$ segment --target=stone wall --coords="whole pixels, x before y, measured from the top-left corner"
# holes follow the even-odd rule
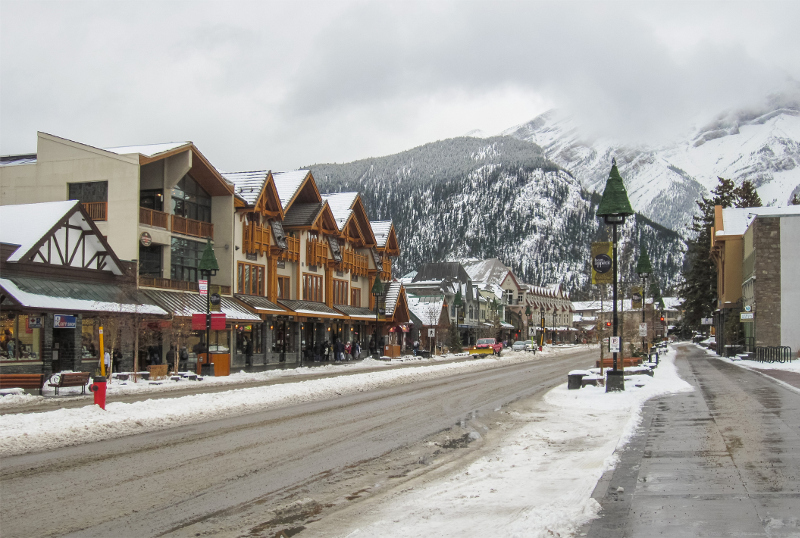
[[[754,224],[755,270],[754,300],[755,304],[755,346],[777,346],[781,344],[781,256],[780,233],[780,218],[757,218]]]

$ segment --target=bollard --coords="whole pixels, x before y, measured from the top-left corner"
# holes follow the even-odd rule
[[[94,403],[99,406],[105,411],[107,382],[105,377],[101,376],[98,376],[94,378],[92,385],[89,386],[90,391],[94,393]]]

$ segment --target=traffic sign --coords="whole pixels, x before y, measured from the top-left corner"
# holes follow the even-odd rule
[[[642,337],[647,337],[647,323],[645,322],[639,324],[639,336]]]
[[[620,345],[621,337],[617,336],[611,336],[610,339],[609,347],[609,351],[613,353],[619,353],[620,351]]]

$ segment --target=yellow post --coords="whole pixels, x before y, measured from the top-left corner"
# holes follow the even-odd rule
[[[104,350],[104,345],[103,328],[101,325],[99,328],[99,344],[100,356],[101,370],[101,374],[104,378],[106,375],[105,369]]]

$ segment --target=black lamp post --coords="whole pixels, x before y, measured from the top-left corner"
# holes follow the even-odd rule
[[[213,375],[212,366],[208,366],[210,359],[210,339],[211,317],[210,309],[211,303],[211,295],[210,278],[215,275],[219,269],[218,263],[213,250],[210,238],[208,240],[200,262],[198,266],[198,270],[206,279],[207,310],[206,315],[206,363],[201,368],[201,375]]]
[[[645,314],[647,284],[647,280],[652,271],[652,267],[645,246],[641,245],[639,258],[637,262],[636,272],[643,279],[642,290],[642,295],[641,299],[642,303],[642,323],[646,323]],[[642,337],[642,352],[647,354],[646,343],[646,335]]]
[[[541,320],[540,343],[540,352],[543,348],[543,345],[546,338],[546,329],[545,310],[545,306],[541,304],[540,310],[541,308]]]
[[[613,261],[612,265],[613,291],[613,338],[619,346],[614,348],[620,351],[623,349],[622,342],[618,340],[617,289],[618,270],[617,249],[617,226],[624,223],[626,216],[635,214],[628,199],[623,181],[618,171],[615,159],[612,159],[612,166],[606,186],[597,211],[597,216],[604,218],[605,224],[611,224],[613,232]],[[613,351],[613,369],[607,373],[606,392],[620,391],[624,390],[624,379],[622,373],[618,368],[618,351]]]
[[[377,357],[381,357],[380,353],[378,339],[379,304],[379,299],[384,293],[384,288],[380,278],[380,274],[376,274],[375,280],[371,292],[375,299],[375,324],[374,341]]]
[[[551,332],[551,339],[554,345],[555,344],[556,326],[556,318],[557,314],[556,310],[557,306],[554,306],[553,309],[553,315],[552,313],[553,320]]]
[[[458,336],[459,342],[461,342],[458,312],[459,312],[459,307],[463,306],[463,301],[461,291],[461,285],[457,283],[458,289],[455,295],[453,303],[456,309],[455,314],[456,312],[455,322],[456,320],[456,332]]]

